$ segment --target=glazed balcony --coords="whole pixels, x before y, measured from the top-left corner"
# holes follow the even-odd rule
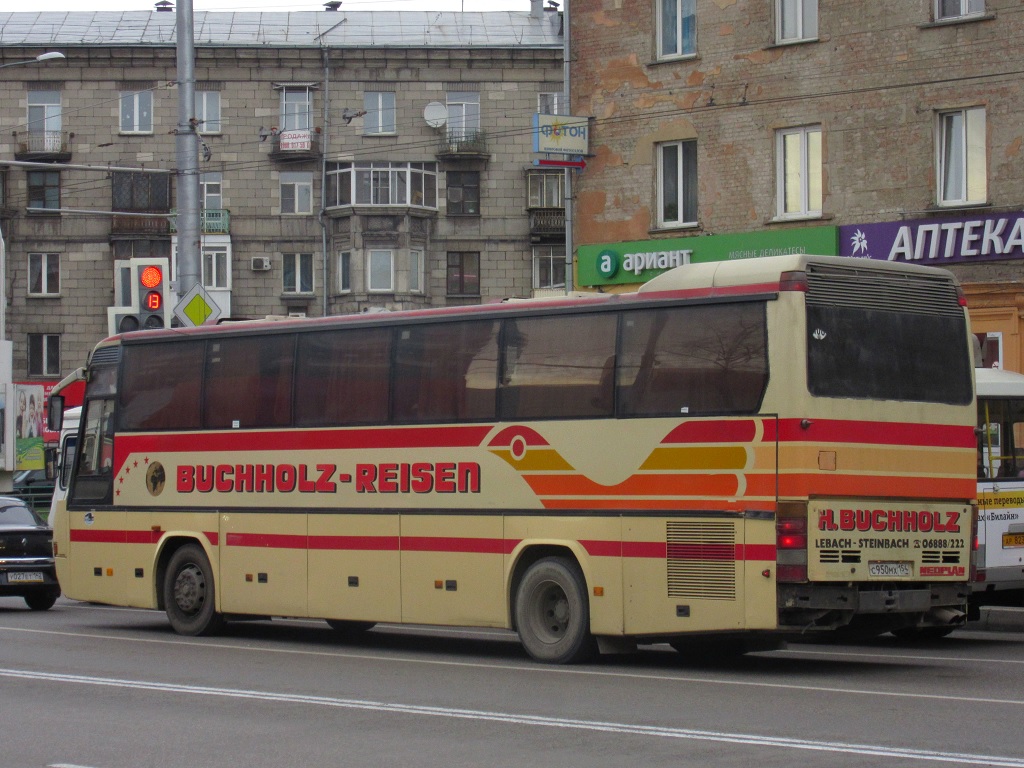
[[[227,209],[204,209],[201,213],[201,220],[200,225],[202,234],[229,234],[230,224],[230,211]],[[176,221],[176,217],[170,218],[170,233],[177,233]],[[178,210],[172,209],[171,213],[176,214]]]

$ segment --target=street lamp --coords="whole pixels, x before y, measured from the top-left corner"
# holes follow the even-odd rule
[[[52,51],[43,53],[31,59],[0,64],[0,68],[22,65],[31,64],[53,60],[66,58],[64,53]]]

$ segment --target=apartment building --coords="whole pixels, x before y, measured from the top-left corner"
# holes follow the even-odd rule
[[[563,173],[532,165],[531,121],[534,113],[553,110],[564,98],[561,14],[524,0],[524,12],[465,13],[345,11],[258,13],[197,12],[194,16],[196,67],[194,130],[200,158],[202,283],[227,318],[291,314],[319,315],[480,303],[565,288]],[[84,362],[89,349],[109,331],[107,309],[129,296],[118,284],[118,265],[133,257],[167,257],[173,275],[176,258],[176,14],[153,12],[0,13],[0,221],[6,245],[5,299],[15,381],[54,381]],[[43,52],[61,52],[65,57],[34,61]]]
[[[966,288],[974,331],[986,334],[985,364],[1024,371],[1024,151],[1024,99],[1014,42],[1024,33],[1024,15],[1017,0],[910,0],[852,3],[833,0],[576,0],[570,8],[571,113],[591,116],[591,156],[574,185],[574,236],[578,286],[622,291],[675,264],[804,251],[940,265],[954,270]]]

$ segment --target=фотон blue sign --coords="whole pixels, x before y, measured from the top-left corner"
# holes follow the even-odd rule
[[[1024,258],[1024,212],[954,218],[929,219],[840,226],[839,231],[839,255],[891,261],[909,262],[934,265],[1006,260]]]

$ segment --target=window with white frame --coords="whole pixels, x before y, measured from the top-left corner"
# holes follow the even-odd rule
[[[339,293],[348,293],[352,291],[351,258],[351,251],[343,251],[338,254],[337,268],[338,282],[338,289]]]
[[[822,133],[820,124],[780,130],[777,133],[777,217],[782,218],[795,218],[820,216],[823,202],[822,171]]]
[[[984,0],[936,0],[935,12],[937,20],[952,19],[983,14],[985,11],[985,4]]]
[[[364,95],[364,106],[365,114],[363,131],[364,135],[389,134],[396,134],[396,96],[394,92],[366,91]]]
[[[567,100],[564,92],[559,91],[555,92],[542,92],[538,94],[538,113],[542,114],[557,115],[568,114],[565,105]]]
[[[546,245],[533,247],[534,289],[543,289],[564,288],[566,270],[565,247],[561,246]]]
[[[409,291],[415,293],[422,293],[424,280],[424,260],[423,251],[418,249],[411,249],[409,252]]]
[[[367,291],[372,292],[394,292],[394,260],[393,251],[386,249],[370,249],[367,253],[367,264],[366,268],[367,282]]]
[[[528,208],[565,208],[564,192],[565,184],[564,178],[565,174],[561,172],[531,172],[528,176]]]
[[[204,288],[231,290],[231,273],[229,253],[226,245],[204,245],[202,249],[202,283]]]
[[[449,91],[446,96],[448,113],[448,137],[453,140],[472,139],[476,138],[480,131],[480,92]]]
[[[976,107],[939,113],[938,182],[938,202],[943,205],[977,204],[985,202],[987,198],[986,131],[985,108]]]
[[[816,39],[818,35],[818,0],[777,0],[776,23],[776,36],[777,42],[782,43]]]
[[[658,37],[658,58],[675,58],[696,55],[696,0],[655,0],[657,7]]]
[[[697,224],[697,153],[696,140],[681,141],[664,143],[657,146],[658,160],[658,226],[667,227]]]
[[[432,162],[361,161],[357,162],[328,162],[325,195],[326,207],[358,205],[363,206],[386,206],[403,205],[437,209],[437,164]]]
[[[28,375],[34,377],[50,376],[55,377],[61,375],[60,354],[60,334],[33,334],[29,333],[28,338]]]
[[[198,121],[197,131],[202,134],[215,134],[221,132],[221,100],[219,91],[195,90],[195,116]]]
[[[222,185],[222,174],[218,172],[201,173],[200,180],[200,198],[203,210],[218,210],[223,208]]]
[[[313,253],[285,253],[283,257],[283,292],[287,294],[302,293],[313,293]]]
[[[281,214],[312,214],[312,172],[281,172],[280,176]]]
[[[28,253],[28,294],[34,296],[51,296],[60,294],[60,255],[56,253]]]
[[[60,91],[46,90],[29,90],[28,95],[28,120],[29,146],[32,151],[59,152],[62,147],[62,139],[61,130],[62,126],[61,97]]]
[[[312,89],[308,86],[283,86],[281,90],[281,130],[309,130],[312,126]]]
[[[145,90],[143,91],[126,91],[120,93],[120,123],[119,128],[121,133],[153,133],[153,91]]]

